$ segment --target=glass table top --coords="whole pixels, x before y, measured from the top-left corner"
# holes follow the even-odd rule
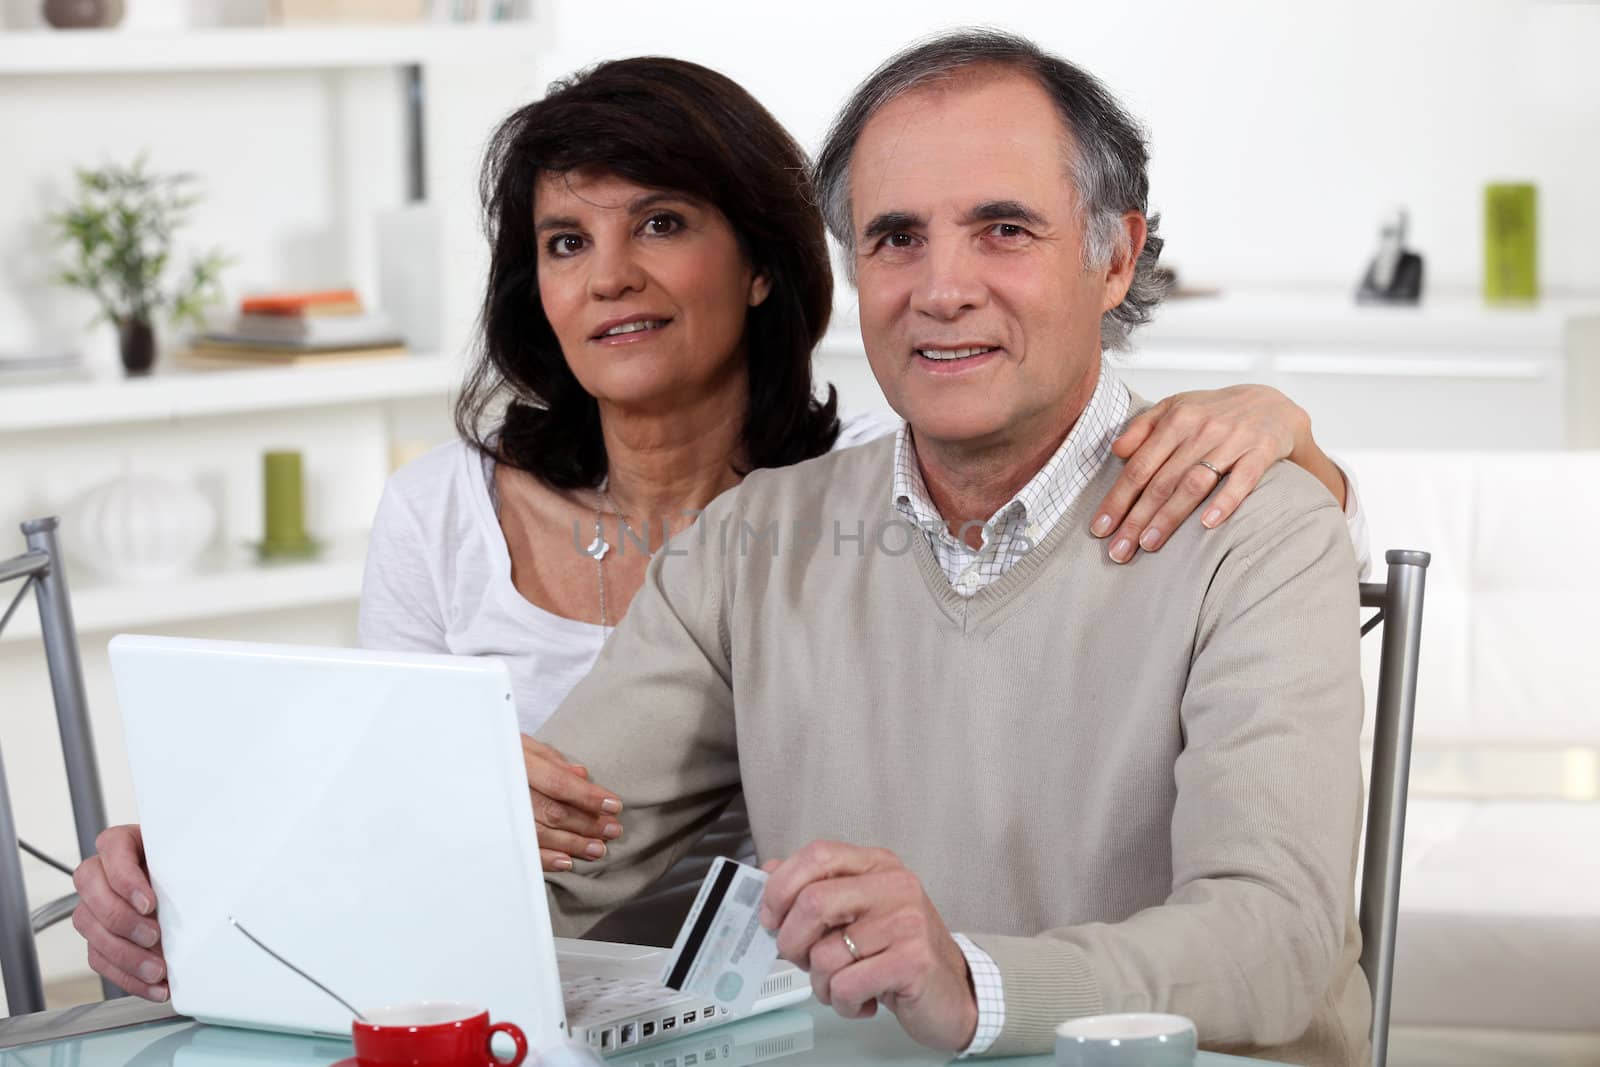
[[[142,1021],[162,1013],[157,1006],[125,1001],[47,1014],[74,1029],[112,1024],[112,1028],[52,1040],[41,1016],[0,1022],[0,1040],[33,1042],[0,1049],[0,1067],[327,1067],[354,1054],[350,1042],[205,1025],[179,1017]],[[845,1020],[815,1001],[607,1058],[606,1063],[618,1067],[735,1067],[770,1062],[792,1067],[857,1063],[911,1065],[949,1063],[952,1057],[915,1045],[887,1012],[872,1020]],[[1261,1062],[1202,1052],[1196,1067],[1224,1067]],[[1016,1064],[1053,1064],[1052,1055],[995,1061]],[[30,1018],[41,1020],[30,1032],[25,1021]],[[531,1054],[526,1064],[537,1064]]]

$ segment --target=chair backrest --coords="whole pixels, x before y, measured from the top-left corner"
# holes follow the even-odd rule
[[[97,837],[107,822],[87,711],[87,703],[74,621],[56,537],[57,518],[47,517],[22,523],[28,552],[0,562],[0,583],[22,578],[23,584],[0,617],[2,630],[30,586],[35,590],[45,652],[55,705],[80,854],[83,858],[93,854]],[[0,762],[0,977],[3,981],[8,1015],[16,1015],[45,1010],[45,1001],[34,936],[36,928],[63,916],[57,900],[30,915],[21,866],[19,845],[3,766]],[[113,985],[102,983],[108,998],[122,993]]]
[[[1389,550],[1385,556],[1389,574],[1385,583],[1362,583],[1361,605],[1378,611],[1362,628],[1363,635],[1382,621],[1382,652],[1376,701],[1359,920],[1364,943],[1360,963],[1371,987],[1373,1006],[1371,1037],[1374,1067],[1384,1067],[1386,1061],[1408,783],[1411,754],[1426,570],[1431,558],[1427,551]]]

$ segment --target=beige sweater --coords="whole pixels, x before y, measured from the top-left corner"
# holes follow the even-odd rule
[[[541,735],[622,796],[624,833],[605,860],[547,880],[556,932],[577,935],[668,867],[743,786],[759,855],[779,858],[818,838],[891,848],[919,877],[950,928],[970,935],[1002,969],[1006,1025],[990,1054],[1047,1051],[1057,1022],[1086,1013],[1158,1009],[1192,1017],[1206,1046],[1313,1064],[1366,1063],[1370,998],[1359,967],[1353,884],[1360,815],[1358,605],[1352,549],[1337,503],[1306,473],[1279,463],[1224,527],[1207,532],[1191,519],[1160,552],[1119,568],[1087,533],[1088,512],[1113,483],[1121,464],[1111,459],[1050,534],[1005,576],[967,600],[950,589],[922,535],[897,521],[890,502],[892,439],[751,476],[654,560],[622,626]]]

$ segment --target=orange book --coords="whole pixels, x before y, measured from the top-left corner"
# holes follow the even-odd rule
[[[324,314],[356,314],[363,310],[356,290],[347,289],[263,294],[244,298],[241,302],[241,313],[285,316],[298,316]]]

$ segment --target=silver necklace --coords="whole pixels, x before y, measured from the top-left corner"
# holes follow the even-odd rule
[[[655,549],[649,538],[649,524],[647,520],[643,539],[636,533],[628,522],[624,513],[611,494],[607,486],[603,485],[601,491],[607,505],[616,516],[621,528],[635,544],[643,542],[646,547],[647,558],[653,556]]]
[[[610,550],[610,546],[604,538],[602,523],[602,492],[595,492],[595,522],[594,539],[585,551],[594,561],[596,566],[601,628],[606,629],[608,624],[605,577],[602,561],[604,557]]]
[[[637,543],[639,539],[609,492],[608,483],[604,483],[595,494],[595,526],[594,539],[585,551],[595,560],[600,616],[600,625],[604,629],[609,627],[605,574],[602,561],[611,547],[604,537],[603,524],[603,505],[608,506],[616,516],[621,527]],[[644,541],[649,555],[653,556],[654,551],[646,537]]]

